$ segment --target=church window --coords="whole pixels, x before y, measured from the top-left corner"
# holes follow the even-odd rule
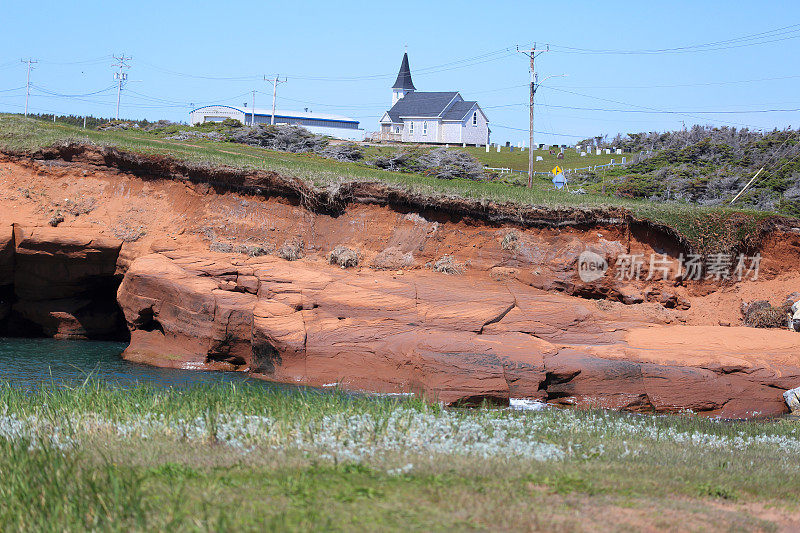
[[[473,121],[472,119],[473,126],[477,126],[477,112],[474,112],[473,117]]]

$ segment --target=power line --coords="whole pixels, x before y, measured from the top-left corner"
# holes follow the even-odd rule
[[[644,85],[640,85],[594,86],[566,86],[560,85],[556,87],[549,88],[568,89],[645,89],[668,88],[697,87],[709,86],[732,85],[751,83],[758,83],[768,81],[774,81],[794,79],[800,78],[800,75],[792,75],[790,76],[772,77],[755,79],[712,82],[689,83],[683,84]]]
[[[216,98],[211,100],[190,102],[178,100],[171,100],[152,96],[138,92],[131,89],[127,89],[128,93],[137,97],[154,102],[169,104],[172,104],[176,107],[194,106],[201,104],[209,104],[222,101],[227,101],[241,98],[250,94],[250,91],[231,96]]]
[[[512,57],[513,47],[508,47],[475,56],[445,63],[416,69],[415,72],[420,75],[424,75],[464,68],[484,63]],[[380,73],[351,76],[332,77],[304,75],[290,75],[288,76],[299,80],[312,81],[347,82],[384,79],[395,76],[393,73]],[[241,76],[212,76],[200,75],[166,69],[145,61],[141,64],[158,71],[180,77],[219,81],[246,81],[258,79],[260,77],[247,75]]]
[[[800,111],[800,108],[780,109],[764,109],[743,111],[731,110],[691,110],[687,111],[665,110],[640,110],[620,109],[567,106],[552,104],[536,104],[537,106],[578,110],[598,111],[609,112],[629,113],[652,114],[666,114],[687,115],[691,113],[700,114],[755,114],[781,112],[795,112]],[[525,104],[509,104],[509,106],[518,105],[527,105]],[[508,107],[506,106],[491,106],[494,107]]]
[[[550,89],[569,94],[580,96],[591,99],[608,102],[651,111],[662,111],[662,110],[655,108],[622,102],[616,100],[593,96],[562,89],[556,89],[552,87],[549,87]],[[676,112],[671,114],[677,114],[700,120],[710,120],[705,117],[699,117],[690,113]],[[717,122],[740,126],[753,127],[752,125],[716,119]]]
[[[553,51],[565,53],[604,54],[627,55],[637,55],[683,53],[712,51],[758,45],[781,41],[800,37],[800,23],[726,40],[669,48],[653,49],[635,49],[631,50],[619,49],[599,49],[579,48],[552,44]]]
[[[535,130],[535,133],[552,135],[556,136],[577,138],[581,139],[586,138],[585,136],[570,134],[561,133],[546,131]],[[530,131],[526,128],[519,128],[498,124],[492,124],[492,127],[497,127],[497,128],[513,130],[518,131]]]
[[[32,87],[49,95],[53,96],[69,98],[90,96],[106,92],[114,88],[116,84],[112,85],[100,90],[88,93],[78,94],[65,94],[54,92],[38,85],[32,83]]]
[[[43,60],[41,62],[42,64],[55,65],[69,65],[92,64],[97,64],[105,62],[115,57],[109,54],[95,58],[86,60],[72,61],[62,62]]]

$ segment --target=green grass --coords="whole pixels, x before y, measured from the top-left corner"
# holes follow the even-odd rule
[[[558,165],[564,170],[607,164],[612,160],[619,163],[624,156],[630,160],[631,154],[618,155],[592,154],[582,157],[574,149],[566,148],[564,154],[564,159],[557,159],[558,150],[551,156],[548,148],[542,150],[534,150],[534,161],[537,155],[543,158],[543,160],[534,162],[534,171],[539,172],[550,172]],[[480,161],[485,166],[493,168],[507,168],[527,172],[529,165],[529,154],[527,150],[521,151],[517,148],[502,147],[499,153],[495,147],[486,152],[485,147],[463,147],[459,145],[451,145],[450,148],[465,151]],[[380,154],[388,154],[405,148],[399,145],[374,145],[368,147],[365,152],[368,157]]]
[[[286,394],[257,386],[222,384],[191,389],[111,389],[91,380],[79,388],[48,386],[31,393],[0,385],[0,529],[5,531],[138,530],[363,530],[367,531],[422,530],[640,529],[673,527],[676,522],[687,530],[773,529],[783,513],[797,516],[800,499],[800,430],[794,421],[716,422],[690,416],[654,417],[599,411],[548,410],[531,412],[485,409],[445,411],[417,400],[402,401],[352,397],[339,392]],[[413,445],[426,418],[443,421],[436,435],[483,434],[489,449],[478,455],[434,444],[422,454]],[[563,450],[562,458],[535,460],[512,451],[533,440]],[[225,426],[236,420],[251,433],[245,444],[225,439]],[[361,446],[376,452],[356,457],[339,454]],[[500,453],[497,443],[511,443],[512,453]],[[62,448],[47,444],[58,430]],[[363,428],[355,444],[352,427]],[[352,421],[336,426],[330,420]]]
[[[591,166],[608,164],[612,160],[619,164],[623,157],[631,158],[631,154],[615,155],[617,154],[608,155],[604,153],[597,155],[593,152],[582,158],[572,147],[564,149],[564,159],[558,159],[556,154],[560,151],[555,149],[553,156],[549,152],[547,147],[543,150],[534,150],[534,161],[537,155],[543,158],[543,160],[534,162],[534,170],[538,172],[551,172],[554,167],[558,166],[565,170],[583,168]],[[487,153],[485,148],[468,147],[464,148],[458,147],[474,156],[486,166],[497,168],[509,168],[527,172],[529,164],[529,154],[528,150],[520,151],[517,147],[512,150],[506,147],[501,147],[501,153],[496,152],[496,148]]]
[[[760,222],[774,214],[744,209],[705,207],[682,203],[654,203],[602,194],[596,187],[586,187],[587,195],[554,190],[548,177],[536,176],[532,189],[499,181],[441,180],[420,174],[383,171],[364,164],[337,162],[310,154],[292,154],[231,143],[195,140],[183,142],[169,140],[141,131],[96,131],[24,118],[18,115],[0,114],[0,150],[33,151],[69,140],[112,146],[139,154],[167,156],[192,163],[211,166],[226,165],[237,168],[266,170],[301,179],[318,187],[324,187],[346,181],[378,181],[426,196],[457,197],[484,202],[488,201],[564,209],[576,208],[587,209],[617,207],[629,210],[634,217],[668,226],[697,252],[729,251],[755,241],[759,235]],[[591,158],[578,158],[573,151],[567,150],[566,166]],[[528,153],[504,153],[494,155],[525,159]],[[398,147],[374,147],[371,151],[397,151]],[[553,161],[547,160],[541,164],[548,170]],[[617,156],[590,156],[604,158]]]

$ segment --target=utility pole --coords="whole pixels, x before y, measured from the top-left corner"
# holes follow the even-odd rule
[[[118,68],[118,72],[114,73],[114,77],[118,83],[118,88],[116,110],[116,120],[119,120],[119,115],[121,92],[124,81],[127,81],[127,73],[122,69],[129,69],[130,67],[126,62],[132,60],[132,57],[126,57],[124,53],[120,57],[112,56],[119,62],[111,66]]]
[[[251,126],[255,126],[255,98],[256,90],[252,90],[252,103],[251,122]]]
[[[27,118],[28,114],[28,104],[30,92],[30,75],[32,68],[32,64],[39,62],[28,57],[28,59],[21,59],[21,62],[27,63],[27,74],[26,89],[25,110],[24,114]]]
[[[529,157],[528,188],[532,187],[534,171],[534,155],[533,151],[534,143],[534,97],[538,86],[534,63],[536,57],[541,54],[549,51],[549,45],[544,49],[536,49],[536,44],[528,51],[516,49],[517,51],[524,54],[530,58],[530,112],[530,119],[529,144],[530,142]]]
[[[271,124],[275,125],[275,112],[277,88],[279,83],[285,83],[289,80],[285,77],[282,81],[277,74],[274,79],[270,79],[264,76],[264,80],[272,84],[273,86],[272,114],[271,117]]]

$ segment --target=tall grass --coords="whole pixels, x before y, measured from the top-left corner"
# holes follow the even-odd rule
[[[65,453],[51,446],[32,447],[30,442],[24,439],[16,440],[0,439],[0,527],[5,531],[70,531],[87,530],[128,531],[132,529],[145,529],[148,498],[143,488],[142,476],[131,469],[124,469],[105,462],[87,469],[80,453]]]
[[[477,528],[524,529],[531,515],[514,511],[539,506],[558,508],[564,498],[588,498],[600,506],[644,507],[657,516],[676,501],[696,501],[706,511],[722,502],[741,506],[768,505],[796,511],[800,503],[800,429],[793,420],[753,421],[720,421],[691,416],[646,416],[596,410],[558,410],[520,411],[486,408],[449,410],[417,400],[352,396],[342,392],[280,391],[247,384],[217,384],[186,389],[114,388],[90,379],[79,387],[48,385],[31,391],[0,385],[0,529],[14,531],[130,530],[327,529],[392,530],[415,523],[419,529],[464,528],[464,501]],[[719,522],[727,528],[743,518],[733,514]],[[556,512],[558,520],[544,522],[557,529],[564,516]]]

